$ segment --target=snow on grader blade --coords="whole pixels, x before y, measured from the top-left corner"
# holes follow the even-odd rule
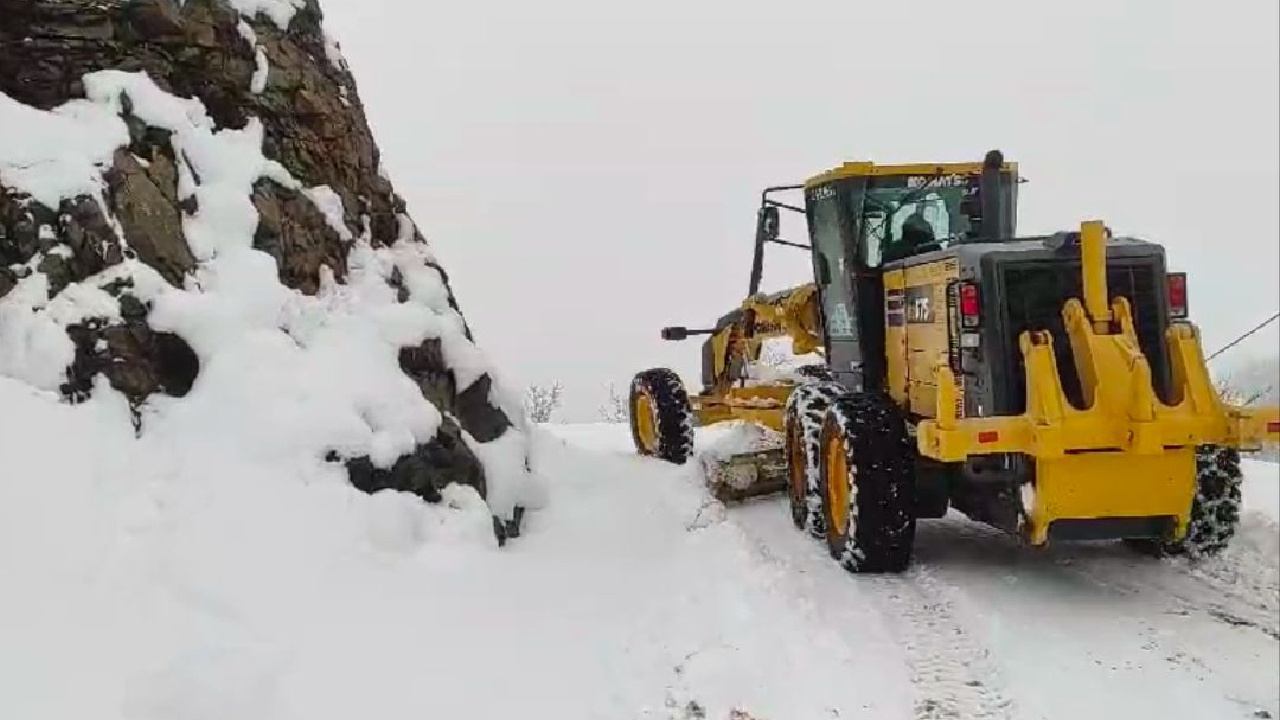
[[[779,493],[787,488],[787,466],[783,449],[775,449],[735,455],[726,459],[714,458],[703,458],[702,463],[707,485],[714,497],[723,502],[739,502],[754,497]]]
[[[755,497],[779,493],[787,488],[787,461],[781,435],[759,424],[729,424],[725,435],[698,454],[704,480],[712,495],[721,502],[736,503]]]

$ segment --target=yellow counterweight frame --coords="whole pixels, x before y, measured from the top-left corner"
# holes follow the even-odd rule
[[[1035,545],[1047,541],[1050,523],[1060,519],[1167,516],[1175,519],[1175,540],[1185,535],[1195,489],[1195,445],[1217,444],[1249,450],[1280,439],[1280,408],[1244,408],[1224,404],[1213,388],[1196,328],[1185,322],[1174,323],[1167,332],[1173,372],[1173,394],[1168,405],[1155,396],[1150,366],[1139,347],[1130,306],[1123,296],[1107,302],[1105,229],[1100,221],[1086,221],[1081,227],[1084,302],[1072,298],[1063,307],[1063,318],[1084,396],[1084,409],[1071,406],[1063,390],[1049,333],[1042,331],[1023,333],[1019,340],[1025,364],[1027,411],[1017,416],[957,418],[954,375],[944,358],[935,365],[937,396],[935,418],[919,423],[916,441],[921,455],[944,462],[957,462],[976,455],[1019,452],[1033,459],[1036,468],[1033,500],[1027,509],[1027,538]]]

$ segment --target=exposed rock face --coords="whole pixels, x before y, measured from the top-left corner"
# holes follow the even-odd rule
[[[317,0],[299,0],[284,25],[264,14],[246,18],[226,0],[140,0],[132,1],[0,0],[0,92],[23,104],[46,111],[86,95],[85,74],[108,69],[145,73],[160,89],[180,98],[197,98],[218,128],[240,129],[255,118],[262,126],[262,155],[281,164],[303,188],[328,187],[340,203],[306,195],[306,190],[263,177],[254,183],[250,200],[258,215],[252,246],[274,258],[282,284],[312,296],[327,282],[344,283],[354,237],[377,249],[400,242],[425,243],[380,167],[379,156],[350,75],[323,32]],[[177,155],[171,132],[141,119],[126,96],[120,111],[128,130],[128,145],[117,150],[104,174],[103,209],[96,198],[81,194],[50,208],[0,179],[0,299],[34,271],[47,276],[49,298],[130,258],[140,260],[176,289],[187,286],[201,262],[184,230],[184,219],[197,210],[195,197],[183,189],[185,168],[196,167]],[[378,467],[367,457],[330,457],[345,464],[355,485],[369,491],[387,487],[410,490],[432,501],[450,481],[486,490],[485,470],[464,439],[463,430],[481,444],[502,436],[512,420],[490,400],[491,379],[484,374],[461,387],[438,338],[400,349],[399,366],[444,415],[437,437],[387,467]],[[151,309],[124,280],[106,288],[120,310],[66,327],[76,351],[61,391],[72,402],[90,395],[96,375],[103,375],[138,408],[156,393],[182,397],[199,381],[200,361],[180,335],[154,330],[147,319]],[[443,269],[427,261],[438,271],[450,308],[458,309]],[[391,281],[402,303],[414,292],[398,278]]]

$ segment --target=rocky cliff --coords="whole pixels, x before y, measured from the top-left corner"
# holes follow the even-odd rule
[[[343,421],[286,436],[327,463],[341,463],[357,488],[402,488],[435,502],[449,482],[474,487],[505,520],[519,503],[524,465],[518,404],[504,401],[457,305],[449,280],[385,174],[350,71],[324,27],[317,0],[0,0],[0,372],[79,403],[102,391],[126,398],[139,435],[175,418],[239,413],[272,417],[271,432],[291,423],[300,429],[326,411]],[[234,418],[216,421],[210,433],[232,440],[246,430]],[[186,402],[202,391],[211,399]],[[246,394],[240,405],[225,398]]]

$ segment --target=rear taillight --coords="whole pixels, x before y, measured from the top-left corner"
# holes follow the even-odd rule
[[[1181,319],[1188,317],[1186,278],[1185,273],[1170,273],[1167,275],[1169,308],[1171,317]]]
[[[979,289],[975,283],[966,281],[960,283],[958,289],[958,295],[961,324],[963,328],[975,328],[979,326],[981,319]]]

